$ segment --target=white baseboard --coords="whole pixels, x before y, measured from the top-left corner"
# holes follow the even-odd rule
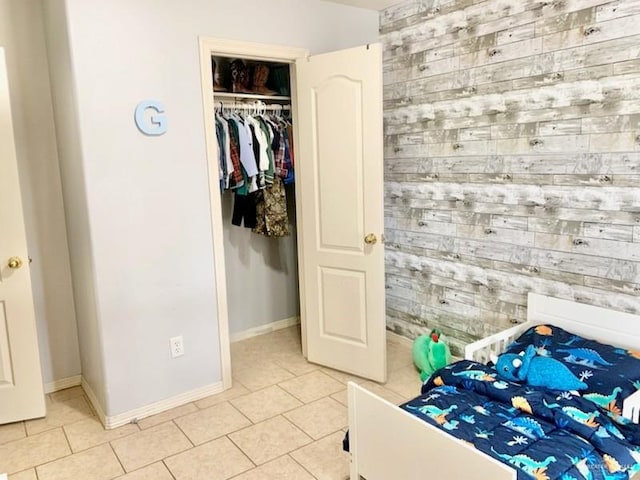
[[[81,385],[95,412],[102,424],[106,426],[106,416],[102,407],[95,394],[90,386],[83,376]]]
[[[297,325],[300,323],[300,317],[293,317],[281,320],[270,323],[239,332],[230,334],[230,342],[233,343],[275,331]]]
[[[386,335],[389,342],[408,347],[412,348],[413,344],[413,340],[403,336],[397,334],[391,331],[387,330]]]
[[[65,378],[53,381],[45,384],[44,389],[45,394],[53,393],[58,391],[77,386],[81,385],[82,381],[81,375],[77,375]]]
[[[113,416],[107,416],[87,382],[83,378],[82,386],[85,391],[105,429],[113,429],[123,425],[137,421],[142,419],[212,395],[218,394],[224,392],[224,387],[222,382],[220,382],[177,395],[173,397]]]

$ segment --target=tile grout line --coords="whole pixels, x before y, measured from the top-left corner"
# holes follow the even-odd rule
[[[59,460],[73,456],[75,453],[72,447],[66,432],[63,424],[63,426],[58,427],[61,429],[70,452],[70,454],[60,458],[46,463],[52,463]],[[37,467],[36,469],[36,474],[37,472]],[[40,465],[44,465],[46,464],[42,464]]]
[[[336,403],[338,405],[346,408],[348,406],[343,404],[331,396],[341,392],[342,390],[339,391],[329,394],[314,400],[308,403],[303,403],[300,405],[287,410],[284,410],[279,413],[256,422],[251,421],[255,425],[272,419],[278,416],[282,416],[283,417],[308,436],[311,437],[314,442],[320,439],[316,439],[301,426],[291,419],[286,416],[286,415],[295,411],[312,405],[324,400],[329,400]],[[279,387],[284,392],[290,395],[294,398],[290,393],[283,389],[278,384],[267,388]],[[329,435],[341,430],[345,427],[341,427],[337,430],[329,433]]]
[[[256,424],[234,405],[229,401],[225,402],[227,403],[237,412],[251,424],[251,425],[255,425]],[[234,433],[232,432],[231,432],[229,433]]]
[[[311,443],[300,447],[292,451],[287,453],[290,457],[306,471],[310,473],[311,476],[315,479],[317,479],[317,477],[303,465],[299,462],[296,459],[292,454],[293,453],[301,451],[301,450],[319,442],[329,437],[330,436],[335,434],[336,432],[332,433],[324,436],[317,440],[315,440]]]
[[[125,475],[128,473],[121,460],[117,454],[111,442],[107,442],[108,445],[122,469],[123,473],[121,476]]]
[[[309,475],[315,479],[317,479],[317,477],[303,465],[299,462],[292,456],[291,455],[292,452],[285,454],[290,458],[305,471],[309,473]],[[300,447],[303,448],[305,447]]]
[[[312,370],[299,374],[289,369],[285,366],[280,364],[276,359],[273,363],[292,374],[293,375],[297,378],[297,377],[311,373],[320,369],[320,366],[318,365],[313,364],[307,361],[307,362],[311,367],[315,367]]]
[[[24,471],[31,469],[35,471],[37,479],[39,477],[37,468],[47,465],[52,464],[61,460],[71,457],[75,454],[72,449],[63,426],[60,426],[53,429],[48,430],[32,435],[35,436],[47,433],[57,429],[61,430],[65,438],[65,440],[69,449],[70,453],[46,462],[37,464],[30,467]],[[20,471],[15,473],[21,473]]]
[[[252,420],[243,412],[237,406],[233,405],[232,401],[237,399],[230,400],[229,403],[244,416],[254,425],[258,424],[276,417],[276,416],[285,414],[293,411],[299,408],[306,406],[302,401],[292,395],[277,384],[264,388],[263,390],[269,389],[275,387],[279,388],[283,392],[288,395],[289,395],[295,400],[302,404],[287,410],[284,410],[278,413],[255,422]],[[242,398],[262,391],[260,390],[238,398]]]
[[[254,465],[254,468],[241,473],[240,475],[250,471],[254,470],[260,466],[250,457],[248,453],[243,450],[240,445],[239,445],[229,436],[232,434],[228,434],[223,437],[226,438]],[[249,428],[251,427],[246,427]],[[240,431],[242,430],[237,430]],[[236,432],[231,432],[234,433]]]
[[[247,390],[247,391],[252,392],[253,392],[252,390],[248,388],[248,387],[238,380],[234,378],[232,373],[232,384],[238,383],[236,384],[238,384]]]
[[[202,409],[197,406],[194,401],[174,408],[164,412],[161,412],[155,415],[141,419],[141,420],[136,422],[135,424],[141,432],[145,431],[160,425],[179,419],[206,409]],[[140,427],[140,422],[165,414],[171,411],[176,409],[183,408],[190,404],[194,406],[197,410],[176,416],[167,420],[145,428]]]
[[[67,425],[64,425],[59,427],[62,431],[68,446],[71,453],[72,454],[74,454],[74,451],[72,447],[66,431],[64,427]]]
[[[281,417],[293,427],[298,430],[304,435],[311,440],[307,445],[314,443],[316,440],[299,427],[293,422],[287,418],[282,415],[280,415]]]
[[[290,452],[284,454],[269,461],[259,466],[254,467],[254,469],[248,470],[240,473],[229,478],[228,480],[236,479],[240,477],[245,474],[270,463],[275,462],[286,457],[288,458],[302,468],[306,472],[314,479],[318,479],[302,465],[298,462],[292,457],[291,458]]]
[[[173,423],[174,426],[185,436],[188,441],[192,446],[192,447],[186,450],[183,451],[187,451],[192,449],[196,447],[195,443],[191,440],[191,439],[175,421],[175,419],[173,419],[168,422],[165,423]],[[197,413],[199,412],[195,412],[193,413]],[[183,452],[178,452],[181,453]],[[164,457],[167,458],[169,457]]]
[[[138,431],[110,441],[105,443],[109,443],[116,456],[125,470],[125,475],[131,473],[138,471],[160,462],[164,462],[164,460],[172,456],[175,456],[193,449],[194,445],[190,438],[177,426],[172,419],[162,423],[148,428],[149,429],[141,430],[137,424]],[[112,443],[124,439],[132,437],[138,434],[143,434],[148,431],[168,425],[168,424],[172,423],[187,440],[191,447],[185,449],[154,460],[149,463],[137,466],[135,469],[130,472],[127,471],[117,453]]]
[[[169,473],[173,480],[177,480],[175,476],[165,461],[165,460],[170,457],[166,457],[162,459],[161,462]]]
[[[241,398],[250,394],[255,393],[251,391],[244,386],[240,384],[240,387],[246,390],[247,393],[238,394],[237,396],[229,398],[221,399],[215,403],[205,407],[201,407],[196,404],[202,401],[209,397],[200,400],[194,403],[198,409],[198,411],[203,411],[226,402],[229,402],[238,398]],[[221,396],[225,394],[228,390],[213,396]],[[230,390],[236,387],[236,385],[234,385]],[[192,412],[195,413],[197,412]]]
[[[243,431],[270,420],[272,420],[278,417],[282,417],[283,420],[299,431],[311,441],[304,446],[310,445],[316,441],[313,438],[303,430],[281,414],[280,414],[273,417],[251,425],[236,431],[225,435],[250,461],[256,465],[256,468],[272,461],[276,459],[272,459],[262,464],[258,465],[252,460],[248,453],[243,450],[230,436],[232,434]],[[298,450],[296,449],[291,451]],[[287,454],[291,452],[287,452]]]
[[[72,421],[73,422],[68,423],[64,423],[59,425],[55,425],[51,427],[41,431],[35,433],[29,434],[27,427],[27,423],[31,421],[36,421],[40,419],[36,419],[24,421],[25,427],[26,438],[35,436],[44,433],[52,431],[58,428],[62,428],[64,430],[65,426],[73,425],[82,421],[84,421],[90,418],[94,418],[99,420],[92,407],[91,404],[83,394],[82,397],[85,401],[89,408],[91,416]],[[63,404],[70,400],[75,400],[80,397],[74,397],[65,401],[55,402],[53,403],[59,404]],[[46,419],[46,416],[41,419],[45,419]]]
[[[36,467],[29,467],[29,468],[16,472],[15,472],[11,474],[12,476],[17,475],[19,475],[29,471],[33,470],[37,480],[37,472],[35,468]],[[1,473],[6,473],[4,472],[3,472]]]
[[[133,432],[126,435],[120,436],[111,440],[106,440],[99,443],[95,445],[89,446],[75,452],[73,453],[80,453],[105,444],[106,443],[112,444],[111,442],[126,438],[136,434],[142,432],[138,425],[134,423],[128,423],[122,426],[115,429],[109,430],[105,429],[103,425],[100,423],[99,419],[95,419],[101,426],[103,432],[107,432],[116,430],[123,427],[131,425],[137,427],[137,430]],[[74,422],[79,424],[80,422]],[[86,419],[81,421],[88,420]],[[69,425],[73,425],[73,423]]]
[[[291,392],[281,385],[283,383],[301,378],[302,377],[318,373],[322,374],[328,378],[339,383],[344,383],[339,380],[326,373],[321,370],[317,370],[297,376],[293,379],[286,380],[277,384],[276,385],[297,399],[305,405],[312,403],[319,399],[324,398],[324,396],[317,399],[310,400],[309,402],[304,401],[303,399],[298,396],[293,392]],[[342,390],[338,390],[329,394],[330,395],[337,393]]]

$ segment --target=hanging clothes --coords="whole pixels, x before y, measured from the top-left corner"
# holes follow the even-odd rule
[[[220,183],[222,191],[233,191],[235,196],[232,220],[232,224],[249,228],[256,233],[276,238],[290,235],[285,186],[294,183],[292,124],[280,115],[272,115],[254,112],[244,112],[240,109],[227,110],[223,108],[215,114],[216,136],[218,143]]]

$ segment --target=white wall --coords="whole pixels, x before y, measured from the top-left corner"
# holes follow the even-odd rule
[[[66,9],[63,0],[48,0],[43,3],[43,9],[55,119],[57,141],[62,181],[73,282],[82,372],[83,378],[93,391],[101,405],[106,405],[104,359],[95,293],[95,278],[86,192],[85,177],[81,151],[81,131],[78,119],[75,92],[75,87],[66,21]]]
[[[0,0],[0,45],[6,47],[16,145],[19,168],[29,252],[34,262],[30,265],[44,383],[50,383],[80,374],[80,363],[65,224],[52,106],[41,6],[39,0]]]
[[[298,272],[294,189],[292,185],[286,189],[290,227],[290,236],[282,238],[270,238],[253,233],[248,229],[231,225],[233,207],[233,194],[229,191],[222,196],[222,210],[228,305],[229,329],[232,334],[256,328],[267,324],[300,316],[300,308],[298,284]]]
[[[62,59],[71,52],[72,78],[59,71],[53,88],[61,104],[60,123],[66,125],[60,142],[71,160],[63,160],[63,172],[68,210],[86,218],[70,219],[70,248],[90,256],[76,263],[78,274],[84,275],[86,290],[76,284],[77,303],[87,305],[86,312],[78,310],[81,344],[93,344],[92,361],[100,355],[104,371],[104,387],[91,386],[104,392],[103,406],[107,415],[114,415],[221,380],[211,230],[199,64],[198,35],[309,48],[314,53],[369,43],[377,38],[378,13],[314,0],[246,0],[241,3],[224,0],[192,0],[180,2],[169,0],[66,0],[70,47],[61,36],[50,45],[52,58]],[[163,101],[169,118],[169,130],[163,137],[145,137],[136,130],[132,119],[135,105],[146,98]],[[183,334],[186,356],[173,360],[169,356],[168,338]],[[55,31],[64,0],[48,2],[50,33]],[[74,190],[83,179],[86,197]],[[76,111],[67,103],[75,94]],[[75,121],[80,127],[77,133],[71,126]],[[73,139],[78,132],[80,143]]]

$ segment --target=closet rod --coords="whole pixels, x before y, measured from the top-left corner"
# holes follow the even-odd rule
[[[227,102],[219,101],[218,106],[226,109],[247,110],[272,111],[277,111],[290,110],[292,105],[272,104],[269,105],[263,102],[242,103],[236,102]]]
[[[290,110],[292,106],[288,105],[264,105],[242,104],[236,104],[224,103],[218,106],[226,109],[245,110],[273,111],[277,111]]]

